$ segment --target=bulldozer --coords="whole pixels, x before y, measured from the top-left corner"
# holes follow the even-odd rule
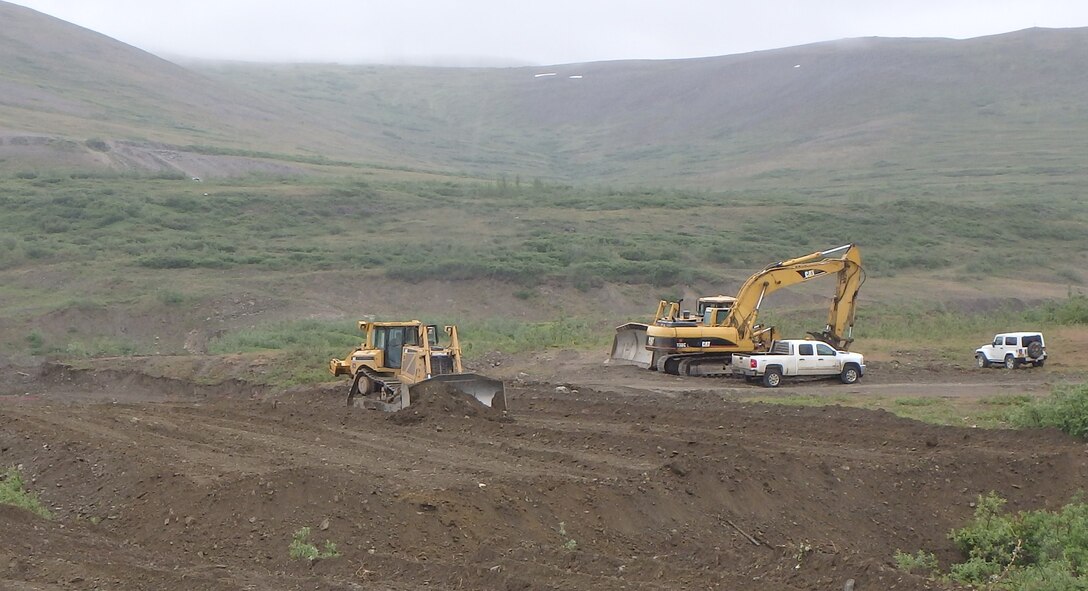
[[[698,298],[695,314],[682,308],[682,302],[660,301],[651,323],[630,322],[617,327],[609,362],[634,365],[671,374],[697,376],[727,375],[729,362],[733,353],[766,352],[778,337],[776,328],[757,324],[758,313],[765,297],[781,288],[827,276],[837,276],[837,288],[829,308],[827,322],[823,331],[807,333],[838,349],[847,350],[851,342],[857,296],[864,279],[859,248],[853,243],[770,264],[748,278],[734,297],[721,295]]]
[[[411,405],[412,389],[427,384],[442,384],[454,390],[471,396],[484,405],[499,410],[507,410],[505,387],[502,381],[463,371],[462,354],[456,326],[444,326],[447,344],[439,345],[438,326],[416,320],[391,322],[358,321],[358,327],[365,335],[365,341],[344,359],[332,359],[329,364],[330,372],[335,376],[347,375],[352,378],[347,400],[349,406],[395,412]]]

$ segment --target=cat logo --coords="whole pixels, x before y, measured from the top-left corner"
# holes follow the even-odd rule
[[[807,270],[798,271],[798,272],[804,280],[811,279],[825,273],[825,271],[812,269]]]

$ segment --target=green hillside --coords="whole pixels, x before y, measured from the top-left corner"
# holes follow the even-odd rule
[[[849,242],[860,243],[869,276],[861,297],[860,338],[887,338],[876,326],[919,326],[950,311],[986,312],[1001,322],[1083,291],[1088,261],[1088,176],[1082,162],[1088,127],[1088,76],[1078,62],[1088,44],[1088,30],[1034,30],[973,40],[859,39],[717,58],[480,69],[367,66],[170,63],[95,33],[0,1],[0,348],[0,352],[70,356],[183,351],[248,331],[265,343],[298,329],[334,334],[362,315],[423,317],[466,324],[467,341],[517,349],[536,344],[597,344],[617,322],[648,315],[658,298],[732,292],[748,274],[770,262]],[[777,293],[766,314],[816,329],[830,286],[814,285]],[[301,336],[293,340],[306,367],[334,352]],[[947,332],[960,348],[978,336],[962,327]]]
[[[957,178],[1031,174],[1081,177],[1075,152],[1088,124],[1088,109],[1079,98],[1088,90],[1088,79],[1077,61],[1088,49],[1088,30],[1035,30],[965,41],[940,40],[858,39],[733,56],[675,61],[611,62],[535,68],[449,69],[360,66],[192,66],[208,75],[295,104],[325,121],[348,127],[376,124],[385,130],[378,140],[425,161],[482,174],[519,174],[573,182],[804,187],[808,185],[874,179],[872,186],[898,189],[933,181],[916,173],[920,169]]]
[[[78,146],[88,139],[137,142],[129,150],[164,148],[139,142],[163,142],[170,148],[198,147],[206,154],[310,161],[323,159],[496,178],[500,176],[617,186],[779,187],[791,190],[836,185],[852,190],[914,192],[922,185],[937,190],[969,180],[1058,183],[1084,181],[1078,155],[1088,128],[1088,75],[1078,62],[1088,51],[1088,29],[1034,30],[962,41],[942,39],[855,39],[738,55],[685,60],[586,63],[534,68],[451,68],[193,63],[184,68],[103,36],[20,7],[0,1],[0,127],[8,137],[4,154],[12,162],[47,152],[82,166],[171,168],[151,158],[110,158]],[[10,136],[20,133],[39,135],[37,150],[12,150]],[[244,166],[204,164],[205,176],[237,173]]]

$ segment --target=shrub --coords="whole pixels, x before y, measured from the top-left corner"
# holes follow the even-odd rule
[[[1009,421],[1016,426],[1030,428],[1042,428],[1053,427],[1076,437],[1088,439],[1088,383],[1074,386],[1059,387],[1048,397],[1018,407],[1010,414]]]
[[[1088,588],[1088,506],[1078,497],[1057,512],[1040,510],[1010,514],[1002,512],[1006,501],[995,493],[991,492],[984,496],[979,494],[976,510],[970,523],[962,529],[953,530],[949,535],[966,558],[964,562],[951,565],[947,577],[955,582],[993,590],[1082,591]],[[895,559],[900,569],[913,573],[924,568],[937,575],[936,563],[931,554],[920,551],[914,555],[896,552]]]
[[[185,294],[171,290],[162,290],[157,293],[158,300],[165,305],[170,306],[178,306],[185,302],[187,298]]]
[[[339,557],[340,555],[335,544],[327,540],[321,550],[308,540],[312,530],[308,527],[302,527],[295,533],[289,546],[289,554],[291,558],[310,560],[325,559]]]
[[[1077,294],[1071,294],[1065,301],[1055,302],[1049,302],[1043,306],[1040,314],[1043,321],[1063,325],[1071,325],[1088,324],[1088,296]]]
[[[939,566],[936,558],[934,554],[918,550],[915,555],[897,551],[894,557],[898,569],[908,573],[923,575],[933,575],[939,571]]]
[[[106,152],[110,151],[110,147],[107,142],[100,138],[90,138],[85,141],[85,145],[89,148],[96,151],[101,152]]]
[[[25,337],[29,350],[32,355],[41,355],[45,353],[46,349],[45,344],[45,340],[42,334],[34,330]]]

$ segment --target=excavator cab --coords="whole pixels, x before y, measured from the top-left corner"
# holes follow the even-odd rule
[[[722,324],[728,316],[737,298],[729,296],[718,295],[718,296],[703,297],[698,299],[698,313],[704,326],[717,326]]]

